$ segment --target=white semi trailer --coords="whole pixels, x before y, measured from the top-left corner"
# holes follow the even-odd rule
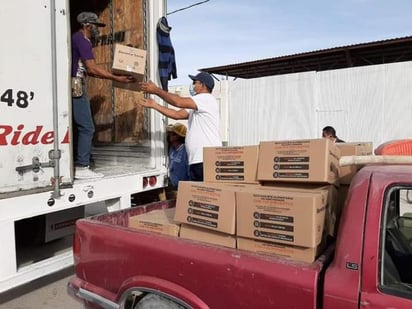
[[[96,209],[108,211],[132,207],[131,197],[137,194],[163,188],[166,184],[167,170],[164,143],[164,119],[157,113],[129,108],[128,119],[117,118],[120,113],[115,109],[138,98],[144,94],[113,88],[110,81],[100,87],[93,85],[93,77],[89,82],[90,96],[107,94],[105,98],[112,132],[117,131],[126,123],[134,129],[139,123],[138,132],[131,130],[129,139],[124,137],[128,129],[103,142],[100,136],[93,152],[96,170],[104,174],[105,178],[90,180],[74,180],[72,124],[71,117],[71,40],[73,8],[80,9],[93,1],[39,0],[18,0],[4,2],[0,11],[0,22],[2,26],[2,42],[0,50],[0,241],[1,245],[0,262],[0,293],[7,290],[72,265],[71,234],[75,220]],[[105,43],[95,48],[96,61],[104,63],[104,56],[110,61],[110,53],[115,43],[127,44],[137,38],[141,40],[135,44],[147,51],[146,77],[156,81],[158,50],[156,40],[156,24],[160,17],[165,15],[166,1],[151,0],[147,1],[110,1],[110,6],[103,10],[101,17],[107,24],[103,34]],[[132,34],[126,20],[137,23]],[[97,132],[102,125],[96,124]],[[132,119],[129,115],[140,115]]]

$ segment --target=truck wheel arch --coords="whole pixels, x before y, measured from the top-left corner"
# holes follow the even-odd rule
[[[163,301],[171,301],[179,305],[183,308],[200,308],[209,309],[208,305],[202,301],[199,297],[189,290],[172,282],[160,278],[144,276],[140,276],[138,277],[132,278],[123,283],[120,289],[120,304],[124,304],[131,295],[144,294],[141,300],[143,300],[146,295],[154,295],[158,297],[148,297],[146,301],[154,303],[156,298],[160,303]]]
[[[156,294],[149,293],[143,297],[140,301],[134,305],[132,309],[138,309],[163,308],[168,309],[166,308],[173,309],[184,309],[188,308],[183,306],[170,299],[163,296]]]

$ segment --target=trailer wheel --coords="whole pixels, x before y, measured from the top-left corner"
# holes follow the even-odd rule
[[[182,306],[171,300],[161,296],[153,294],[149,294],[145,296],[132,308],[135,309],[184,309],[186,308]]]

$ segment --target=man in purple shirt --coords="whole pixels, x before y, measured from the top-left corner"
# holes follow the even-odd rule
[[[77,20],[81,27],[79,30],[72,35],[72,69],[71,74],[74,79],[81,84],[82,90],[80,95],[73,93],[72,98],[73,121],[76,126],[78,135],[77,140],[77,157],[75,163],[75,179],[81,179],[100,178],[105,175],[95,172],[90,169],[90,160],[93,136],[95,129],[91,112],[90,104],[85,87],[87,76],[91,76],[126,83],[134,82],[133,76],[121,75],[115,75],[96,64],[93,53],[91,39],[96,38],[99,34],[99,27],[103,27],[106,25],[100,21],[95,13],[89,12],[82,12],[77,16]]]

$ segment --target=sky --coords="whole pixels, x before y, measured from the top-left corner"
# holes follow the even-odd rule
[[[170,37],[175,53],[178,79],[169,80],[169,86],[191,84],[187,74],[197,74],[199,69],[258,60],[336,47],[402,37],[412,35],[412,0],[219,0],[209,0],[209,1],[166,16],[171,29]],[[203,1],[201,0],[168,0],[167,7],[168,13]]]

